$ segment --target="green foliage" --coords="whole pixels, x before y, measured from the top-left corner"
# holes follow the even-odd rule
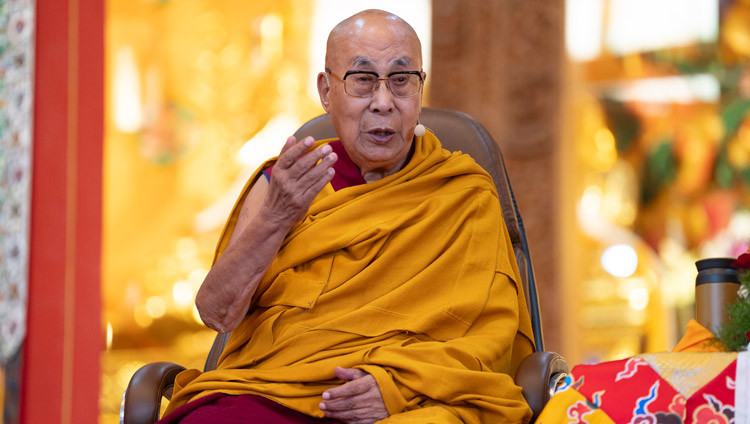
[[[748,334],[750,331],[750,295],[747,294],[750,292],[750,270],[740,270],[740,280],[742,287],[740,290],[744,292],[744,296],[740,295],[738,300],[727,308],[728,317],[728,321],[720,327],[717,337],[726,347],[733,351],[746,350],[748,345]]]
[[[750,100],[746,99],[739,99],[729,103],[721,113],[721,117],[724,128],[724,143],[735,134],[745,115],[750,109]]]
[[[647,204],[657,196],[661,190],[672,182],[675,178],[677,174],[677,161],[673,151],[673,144],[672,140],[663,140],[654,147],[646,158],[641,171],[641,200],[643,204]]]
[[[746,99],[740,99],[729,102],[721,113],[721,118],[724,129],[724,134],[716,160],[714,167],[714,177],[717,184],[720,188],[726,189],[731,187],[736,176],[748,183],[748,177],[744,170],[735,170],[730,164],[728,160],[727,149],[727,145],[730,139],[736,134],[739,127],[743,120],[748,118],[748,113],[750,113],[750,100]]]
[[[750,167],[746,168],[742,169],[744,170],[739,171],[739,173],[742,179],[746,185],[750,186]]]
[[[716,182],[719,187],[723,189],[727,189],[731,187],[733,180],[733,173],[732,168],[727,159],[726,149],[723,149],[719,154],[716,161],[715,165],[714,174]]]
[[[614,134],[618,153],[626,152],[635,141],[641,130],[641,124],[639,118],[633,113],[620,101],[604,98],[602,103],[606,116],[607,124]]]

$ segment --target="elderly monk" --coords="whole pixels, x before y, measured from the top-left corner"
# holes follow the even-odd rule
[[[379,10],[367,10],[338,23],[328,37],[325,72],[318,74],[317,83],[322,106],[330,114],[338,140],[288,139],[279,156],[267,162],[250,179],[231,215],[218,245],[215,263],[198,293],[196,303],[206,326],[232,334],[214,372],[187,370],[178,375],[164,422],[330,422],[361,423],[384,422],[475,423],[526,422],[531,413],[512,377],[520,360],[532,352],[529,320],[508,235],[492,180],[469,156],[443,150],[433,133],[415,137],[425,75],[422,68],[421,46],[415,31],[399,17]]]

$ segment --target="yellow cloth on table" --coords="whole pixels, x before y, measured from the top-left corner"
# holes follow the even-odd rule
[[[537,424],[581,423],[598,424],[614,424],[614,421],[604,412],[595,405],[593,405],[581,394],[575,390],[570,389],[565,391],[555,394],[545,406],[543,410],[536,420]]]
[[[691,319],[688,323],[686,329],[686,333],[683,337],[673,349],[672,352],[721,352],[726,351],[713,334],[694,319]]]
[[[375,376],[390,416],[385,422],[457,422],[477,423],[526,422],[531,413],[512,377],[520,361],[533,351],[529,319],[511,244],[492,180],[469,156],[445,151],[432,133],[416,139],[412,158],[402,170],[381,180],[334,191],[328,185],[312,204],[305,219],[291,229],[275,259],[261,281],[247,317],[232,334],[215,371],[203,373],[191,369],[178,375],[168,412],[194,398],[217,392],[232,394],[256,393],[311,416],[324,416],[318,407],[323,391],[343,384],[334,375],[334,366],[359,368]],[[262,170],[274,161],[263,164],[250,180],[234,209],[217,248],[217,257],[223,252],[234,229],[243,199]]]
[[[680,392],[687,399],[707,384],[728,367],[737,357],[736,352],[673,352],[671,353],[641,354],[636,355],[650,364],[650,366],[676,390]]]

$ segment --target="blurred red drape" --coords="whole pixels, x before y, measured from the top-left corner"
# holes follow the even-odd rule
[[[104,2],[95,0],[36,0],[36,35],[32,194],[29,277],[28,332],[24,348],[21,400],[21,423],[96,423],[99,415],[98,401],[100,374],[100,354],[104,342],[100,313],[100,263],[102,184],[104,33]]]

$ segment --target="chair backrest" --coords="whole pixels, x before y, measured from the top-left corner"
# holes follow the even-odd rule
[[[522,220],[518,210],[502,155],[499,148],[487,130],[477,121],[469,115],[457,111],[434,108],[422,108],[420,122],[436,135],[445,149],[452,151],[461,151],[469,155],[485,170],[490,174],[496,186],[502,208],[504,221],[508,229],[521,276],[527,304],[531,318],[536,351],[543,351],[543,338],[535,278]],[[337,137],[329,115],[325,114],[308,121],[293,134],[297,139],[308,136],[320,139]],[[217,336],[206,363],[206,370],[214,369],[228,337],[227,333]]]

